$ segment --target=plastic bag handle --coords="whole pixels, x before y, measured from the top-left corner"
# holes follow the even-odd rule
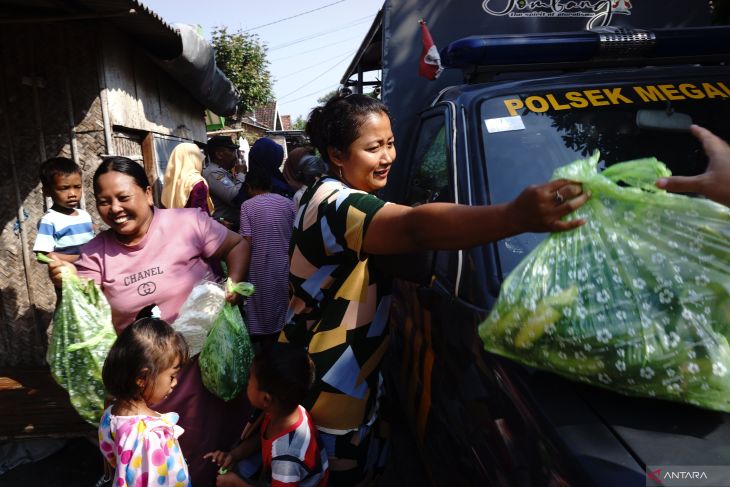
[[[601,174],[610,180],[615,183],[622,182],[634,187],[640,188],[647,191],[658,192],[665,191],[656,187],[656,180],[660,178],[671,176],[671,172],[664,164],[653,157],[651,157],[615,164],[605,169]]]
[[[656,179],[671,176],[671,171],[660,161],[653,157],[634,160],[612,165],[599,173],[597,167],[600,157],[600,153],[596,151],[589,157],[558,168],[554,171],[552,179],[566,179],[582,183],[585,189],[594,190],[599,193],[612,191],[620,188],[617,183],[621,182],[635,188],[657,193],[664,193],[665,191],[656,187]]]
[[[41,263],[45,264],[49,264],[54,262],[54,259],[49,258],[47,255],[39,252],[36,252],[36,260]],[[62,278],[68,275],[69,271],[67,267],[62,267],[60,273],[61,271],[61,274]]]
[[[227,292],[232,293],[236,293],[247,297],[252,295],[255,291],[255,286],[251,283],[245,282],[234,283],[229,277],[226,281],[226,288]]]

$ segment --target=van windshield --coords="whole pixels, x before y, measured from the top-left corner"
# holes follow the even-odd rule
[[[493,204],[511,201],[527,186],[548,181],[556,168],[592,154],[596,150],[600,151],[601,168],[620,162],[652,156],[665,163],[675,175],[695,175],[704,171],[707,160],[700,145],[688,131],[676,131],[690,120],[711,130],[726,140],[730,140],[730,126],[727,116],[730,111],[730,80],[693,83],[682,82],[637,86],[613,86],[572,90],[513,94],[484,100],[481,105],[484,156],[486,161],[490,199]],[[499,241],[497,246],[503,278],[544,238],[545,234],[525,234]]]

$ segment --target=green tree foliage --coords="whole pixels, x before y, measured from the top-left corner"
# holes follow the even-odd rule
[[[238,109],[239,115],[249,112],[255,108],[273,99],[272,80],[268,68],[267,49],[257,35],[244,32],[240,30],[234,33],[229,33],[226,27],[215,27],[212,34],[212,43],[215,53],[217,65],[231,81],[238,91],[240,98]]]
[[[340,92],[336,89],[329,92],[317,99],[317,103],[320,105],[324,105],[331,98],[337,95]]]
[[[295,130],[304,130],[306,124],[306,120],[302,116],[298,116],[295,120],[292,125],[292,129]]]

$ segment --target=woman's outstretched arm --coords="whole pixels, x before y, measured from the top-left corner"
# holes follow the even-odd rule
[[[527,187],[513,202],[497,205],[473,206],[444,203],[430,203],[413,208],[400,205],[387,205],[377,212],[369,226],[363,245],[365,252],[372,254],[397,254],[426,249],[443,250],[467,248],[526,232],[566,231],[586,223],[581,219],[565,221],[559,220],[564,216],[571,213],[587,201],[589,195],[582,192],[581,185],[562,179],[540,185]]]

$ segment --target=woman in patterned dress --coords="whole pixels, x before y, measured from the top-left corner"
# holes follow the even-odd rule
[[[512,202],[498,205],[472,206],[443,203],[432,203],[411,207],[387,203],[373,194],[384,187],[396,155],[388,108],[377,99],[356,94],[334,97],[311,113],[306,126],[311,142],[329,165],[329,172],[304,193],[295,221],[290,250],[290,288],[292,293],[287,319],[280,341],[299,343],[307,348],[315,364],[315,382],[305,403],[323,439],[329,458],[332,485],[354,485],[369,479],[386,456],[377,431],[382,383],[380,363],[388,344],[386,324],[390,302],[390,280],[373,265],[370,256],[406,253],[426,249],[461,249],[494,241],[523,232],[565,231],[583,224],[582,220],[560,220],[588,200],[580,185],[566,180],[558,180],[527,188]]]

